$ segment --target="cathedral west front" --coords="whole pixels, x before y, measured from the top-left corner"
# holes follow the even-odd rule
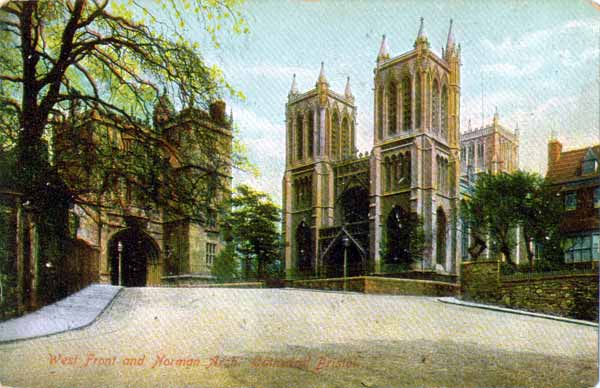
[[[432,51],[421,20],[413,49],[398,56],[391,56],[384,35],[377,57],[374,73],[374,111],[373,146],[371,151],[363,154],[356,151],[356,108],[349,78],[343,94],[330,90],[323,63],[314,89],[304,92],[299,91],[294,77],[286,106],[286,167],[283,179],[283,226],[287,277],[333,277],[396,273],[411,269],[432,270],[440,273],[458,275],[460,261],[468,257],[468,228],[460,219],[460,200],[468,194],[474,176],[480,171],[510,171],[517,168],[518,131],[513,132],[499,125],[497,113],[491,126],[473,130],[462,141],[460,130],[460,82],[461,48],[455,41],[451,20],[446,44],[440,55]],[[415,245],[419,245],[419,253],[415,255]]]

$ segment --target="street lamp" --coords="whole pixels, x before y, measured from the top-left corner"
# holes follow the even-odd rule
[[[348,277],[347,268],[347,251],[350,244],[350,240],[349,240],[348,236],[344,235],[342,238],[342,243],[344,247],[344,261],[343,265],[344,275],[343,273],[344,279],[343,288],[345,292],[347,289],[347,275]]]
[[[118,253],[118,283],[121,287],[122,283],[122,254],[123,246],[122,241],[118,241],[117,247]]]

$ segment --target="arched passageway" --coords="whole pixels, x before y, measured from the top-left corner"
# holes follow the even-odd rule
[[[158,249],[153,239],[144,232],[138,229],[128,228],[117,233],[109,240],[109,261],[111,272],[111,284],[116,285],[122,285],[128,287],[139,287],[146,286],[148,278],[148,267],[158,260]]]

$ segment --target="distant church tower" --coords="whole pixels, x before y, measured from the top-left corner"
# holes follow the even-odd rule
[[[425,234],[425,251],[423,262],[425,268],[440,265],[448,272],[456,272],[456,223],[459,189],[460,47],[456,45],[451,23],[446,46],[441,57],[431,52],[422,19],[413,50],[390,59],[385,35],[381,45],[375,70],[374,148],[371,174],[373,182],[371,194],[374,198],[374,220],[371,250],[377,271],[387,272],[387,268],[403,262],[402,254],[389,253],[382,258],[380,246],[386,246],[389,252],[393,250],[398,251],[407,241],[396,241],[411,214],[416,215],[422,220]]]
[[[356,110],[348,79],[344,94],[335,93],[330,89],[325,74],[324,66],[322,62],[320,72],[314,88],[304,93],[299,93],[294,75],[286,106],[286,169],[283,181],[284,214],[283,225],[285,244],[285,262],[288,273],[295,272],[307,276],[317,275],[319,267],[319,228],[334,224],[334,173],[332,164],[350,157],[355,153],[355,132]]]

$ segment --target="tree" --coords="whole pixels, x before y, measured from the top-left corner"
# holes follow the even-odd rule
[[[89,200],[90,193],[102,195],[116,176],[129,180],[128,184],[139,186],[139,192],[150,193],[145,200],[164,206],[183,203],[192,196],[175,195],[170,181],[162,181],[163,153],[168,146],[162,132],[142,118],[151,118],[156,101],[168,94],[177,106],[190,109],[207,107],[225,89],[236,93],[224,80],[219,69],[204,62],[196,43],[190,43],[184,36],[186,23],[190,17],[203,27],[217,46],[217,33],[223,23],[230,25],[236,33],[247,30],[245,22],[237,9],[241,0],[185,0],[181,3],[170,0],[160,0],[151,7],[145,2],[110,2],[106,0],[46,1],[10,2],[0,10],[0,108],[1,112],[0,129],[2,146],[14,146],[16,154],[16,187],[33,206],[44,212],[49,204],[57,201]],[[75,141],[84,141],[89,138],[130,140],[138,148],[134,151],[125,149],[133,158],[116,151],[112,142],[94,142],[97,177],[93,188],[87,180],[67,179],[52,161],[55,157],[48,145],[53,130],[61,129],[65,124],[72,125]],[[191,177],[214,175],[219,169],[203,160],[185,166],[187,171],[194,170],[198,174],[180,174],[179,181]],[[84,135],[81,125],[86,109],[97,122],[88,138]],[[189,186],[194,198],[208,197],[209,185],[194,185],[195,180]],[[190,211],[189,206],[177,206],[177,211]],[[107,128],[117,135],[111,137],[103,136],[108,132]],[[155,189],[161,185],[167,188],[160,193]],[[75,149],[85,144],[75,142]]]
[[[229,214],[225,216],[225,224],[227,225],[226,238],[234,248],[235,255],[240,261],[242,268],[242,278],[247,279],[255,278],[262,279],[272,275],[278,275],[281,267],[279,257],[280,233],[278,229],[278,223],[280,219],[280,208],[274,204],[266,193],[259,192],[246,185],[240,185],[234,191],[231,201],[232,206]]]
[[[474,243],[469,249],[471,253],[481,253],[487,247],[485,236],[489,236],[492,243],[504,256],[507,262],[512,265],[512,249],[515,245],[515,231],[518,226],[522,227],[529,263],[533,265],[534,252],[531,247],[535,242],[550,242],[559,237],[558,228],[561,208],[556,196],[550,189],[549,183],[542,177],[537,174],[520,171],[510,173],[490,174],[485,173],[478,176],[471,199],[463,203],[465,214],[472,228],[472,234],[476,237]]]
[[[234,244],[227,244],[219,253],[215,259],[211,272],[215,277],[218,282],[228,282],[237,279],[239,276],[239,269],[240,265],[238,256],[236,254]]]
[[[404,269],[412,263],[419,262],[422,264],[425,245],[425,234],[421,217],[417,214],[413,212],[408,213],[399,210],[399,208],[394,208],[388,219],[386,235],[381,239],[380,254],[384,259],[388,270],[400,270]]]

